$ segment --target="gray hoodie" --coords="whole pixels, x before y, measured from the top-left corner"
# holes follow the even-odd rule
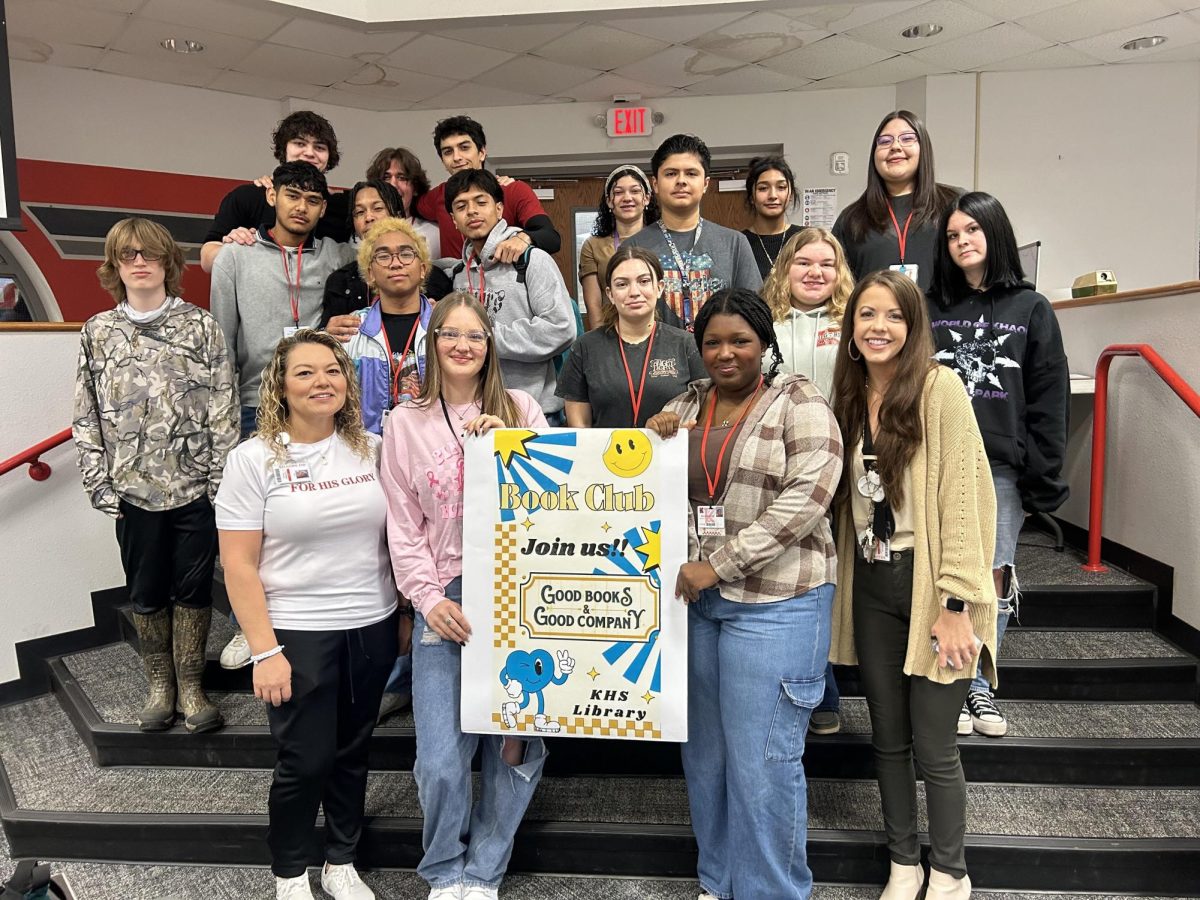
[[[211,275],[210,310],[220,326],[237,370],[241,406],[258,407],[262,371],[270,360],[286,328],[295,326],[317,328],[320,323],[325,282],[331,273],[355,257],[355,248],[350,244],[340,244],[330,238],[306,239],[301,264],[298,324],[293,318],[287,279],[280,247],[260,228],[257,242],[252,245],[229,244],[224,246],[216,258]],[[295,280],[297,269],[297,249],[285,250],[290,278]]]
[[[830,399],[833,381],[833,373],[840,336],[840,329],[830,318],[827,305],[805,312],[791,308],[784,320],[775,322],[775,332],[783,359],[782,372],[803,374],[811,380],[826,399]],[[764,370],[770,367],[770,354],[764,356]]]
[[[526,252],[528,261],[523,284],[519,283],[516,266],[492,259],[496,247],[505,239],[522,229],[509,226],[502,218],[489,235],[479,258],[475,257],[470,240],[464,243],[463,266],[454,276],[454,289],[466,291],[481,299],[490,316],[505,386],[527,392],[537,400],[544,414],[559,412],[565,404],[556,394],[556,371],[553,360],[570,345],[577,335],[574,305],[555,262],[547,253],[535,247]]]

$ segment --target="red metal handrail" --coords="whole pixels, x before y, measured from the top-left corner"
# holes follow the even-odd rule
[[[1148,344],[1116,344],[1105,348],[1101,353],[1096,364],[1092,450],[1091,487],[1089,510],[1088,559],[1083,569],[1090,572],[1105,572],[1108,568],[1101,563],[1101,549],[1105,471],[1108,382],[1109,369],[1113,358],[1120,356],[1141,356],[1196,415],[1200,417],[1200,395]]]
[[[0,477],[24,464],[29,464],[29,476],[36,481],[43,481],[49,478],[52,473],[52,468],[38,457],[71,439],[72,435],[71,429],[67,428],[20,453],[0,463]]]

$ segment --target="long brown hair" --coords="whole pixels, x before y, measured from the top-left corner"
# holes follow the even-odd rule
[[[607,265],[603,279],[606,290],[610,289],[616,268],[626,262],[639,261],[645,264],[649,272],[655,279],[655,283],[661,287],[664,279],[664,272],[657,256],[644,248],[624,243],[614,252]],[[615,331],[619,319],[619,315],[615,306],[607,296],[605,296],[601,316],[601,327]],[[660,318],[657,303],[653,314],[656,321]]]
[[[867,185],[862,195],[849,206],[845,213],[846,235],[854,241],[861,241],[871,231],[886,232],[890,224],[888,191],[875,165],[876,141],[888,123],[896,119],[904,120],[917,135],[920,150],[912,198],[912,225],[918,226],[927,221],[936,221],[946,206],[952,202],[957,193],[953,188],[936,183],[932,141],[922,120],[915,114],[907,110],[896,110],[883,117],[873,135],[867,157],[868,162]]]
[[[828,314],[833,323],[840,324],[847,301],[854,287],[853,277],[840,241],[828,230],[820,227],[806,227],[790,238],[783,246],[764,283],[761,295],[768,305],[776,322],[784,321],[791,309],[790,271],[795,255],[804,247],[817,242],[829,243],[834,252],[836,271],[834,291],[828,303]]]
[[[842,433],[846,456],[839,496],[845,496],[850,488],[850,456],[862,438],[868,405],[867,368],[860,351],[857,360],[848,355],[854,339],[856,311],[863,293],[869,288],[878,286],[887,290],[896,298],[908,330],[906,341],[899,353],[897,371],[883,399],[873,445],[878,458],[877,466],[888,501],[898,509],[904,502],[904,474],[924,436],[921,402],[927,374],[938,365],[932,358],[934,351],[930,323],[923,295],[910,278],[898,272],[883,270],[868,275],[858,282],[847,304],[835,365],[832,391],[834,412]]]
[[[465,308],[474,313],[487,337],[483,367],[479,375],[478,400],[482,414],[496,416],[504,422],[506,427],[522,427],[520,408],[504,387],[492,326],[485,309],[472,294],[457,290],[435,303],[428,326],[427,339],[432,345],[427,353],[425,378],[420,391],[413,403],[420,407],[428,407],[440,399],[442,376],[436,345],[438,332],[453,309]]]

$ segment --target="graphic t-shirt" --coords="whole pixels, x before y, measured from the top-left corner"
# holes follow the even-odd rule
[[[414,330],[418,320],[419,313],[394,314],[381,312],[382,323],[391,354],[390,367],[390,377],[397,383],[402,383],[404,379],[410,376],[417,379],[418,375]],[[398,369],[399,377],[396,382]]]
[[[308,631],[357,629],[381,621],[394,612],[397,599],[385,537],[386,503],[378,473],[379,437],[370,434],[372,454],[363,460],[336,433],[318,444],[290,444],[286,460],[278,461],[263,439],[255,437],[242,443],[230,454],[216,501],[217,529],[236,531],[262,531],[259,576],[265,592],[270,620],[274,628]]]

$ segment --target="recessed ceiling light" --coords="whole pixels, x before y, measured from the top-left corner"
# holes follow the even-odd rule
[[[1158,35],[1153,35],[1135,39],[1122,44],[1122,49],[1132,51],[1150,49],[1161,45],[1168,40],[1166,36]]]
[[[160,42],[160,46],[167,50],[183,54],[198,53],[203,52],[205,48],[201,42],[186,39],[168,38]]]
[[[931,37],[940,33],[944,30],[942,25],[931,23],[922,23],[910,26],[902,31],[900,35],[911,39]]]

